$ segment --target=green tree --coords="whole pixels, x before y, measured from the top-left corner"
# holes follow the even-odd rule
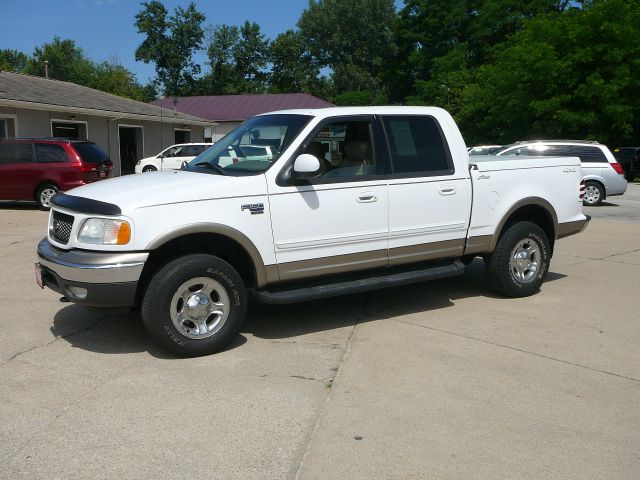
[[[227,94],[250,93],[262,93],[267,91],[269,74],[267,70],[270,57],[270,43],[261,32],[258,24],[246,21],[241,27],[222,25],[210,28],[207,36],[209,37],[207,51],[211,70],[201,81],[197,91],[203,94]]]
[[[326,78],[320,76],[320,69],[316,60],[308,50],[301,34],[293,30],[289,30],[277,36],[270,46],[272,67],[269,90],[273,93],[279,93],[302,92],[324,97],[328,94],[328,82]]]
[[[199,87],[199,94],[210,95],[233,94],[241,92],[240,79],[234,66],[234,50],[240,39],[240,32],[238,26],[220,25],[215,27],[211,27],[207,33],[208,41],[207,53],[209,58],[209,63],[211,71],[204,77]]]
[[[460,95],[466,84],[473,81],[476,69],[490,59],[492,49],[522,29],[527,20],[546,13],[564,11],[574,2],[550,0],[407,0],[394,25],[397,43],[402,54],[394,67],[399,73],[399,87],[410,103],[437,104],[456,111],[462,99]],[[397,82],[393,77],[387,77],[392,81]]]
[[[94,65],[84,54],[81,48],[76,45],[75,41],[69,39],[65,39],[55,36],[51,43],[46,43],[41,46],[34,49],[33,55],[29,63],[24,70],[24,73],[41,76],[45,77],[45,61],[48,62],[48,72],[49,78],[76,83],[82,85],[88,84],[91,79]]]
[[[161,2],[154,0],[142,4],[144,9],[135,16],[136,20],[135,25],[140,33],[146,35],[145,39],[135,52],[135,58],[146,63],[154,62],[156,70],[157,78],[163,89],[165,95],[174,96],[184,95],[193,84],[196,76],[200,73],[200,65],[193,62],[193,54],[198,50],[203,39],[204,33],[201,25],[205,19],[205,15],[196,10],[195,4],[191,2],[187,8],[177,7],[172,16],[168,16],[168,11]]]
[[[315,58],[321,68],[327,67],[332,70],[332,80],[336,95],[352,91],[370,91],[375,98],[386,95],[383,85],[383,77],[386,65],[396,54],[392,25],[395,15],[395,8],[393,0],[310,0],[309,6],[302,14],[298,22],[300,33],[309,51]]]
[[[462,107],[457,116],[466,134],[477,140],[489,139],[503,143],[534,137],[562,137],[584,139],[593,139],[612,144],[640,141],[640,24],[640,2],[636,0],[594,0],[585,4],[583,9],[570,9],[566,12],[541,15],[525,23],[524,28],[494,50],[494,59],[479,68],[476,80],[464,88]]]
[[[0,49],[0,70],[18,73],[25,71],[31,60],[29,56],[22,52],[11,49]]]
[[[153,85],[141,86],[137,81],[135,75],[123,66],[115,61],[106,61],[94,66],[92,77],[87,86],[106,92],[144,102],[150,102],[156,98],[156,92]]]
[[[240,30],[240,38],[232,48],[235,66],[235,70],[241,82],[240,88],[243,93],[264,93],[266,90],[266,85],[267,75],[266,68],[269,61],[269,42],[261,32],[258,23],[245,21]]]

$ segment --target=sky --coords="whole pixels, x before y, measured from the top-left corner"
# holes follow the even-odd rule
[[[0,49],[15,49],[31,55],[35,47],[51,41],[56,35],[64,39],[73,39],[87,57],[96,62],[114,59],[136,74],[139,82],[145,83],[155,76],[154,65],[135,61],[135,51],[144,39],[134,26],[135,16],[142,8],[139,0],[0,0],[2,5],[0,20]],[[302,12],[308,5],[308,0],[195,0],[196,8],[207,16],[203,25],[240,25],[246,20],[258,23],[262,31],[270,40],[290,28],[294,28]],[[186,7],[190,0],[162,0],[165,6],[171,14],[176,6]],[[204,67],[206,57],[201,53],[194,58]],[[401,1],[397,0],[395,4],[400,5]]]

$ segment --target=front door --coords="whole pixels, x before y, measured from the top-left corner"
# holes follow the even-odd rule
[[[393,171],[389,181],[389,264],[394,265],[450,257],[458,257],[462,255],[470,216],[471,196],[469,173],[465,171],[455,171],[454,164],[444,136],[435,118],[428,116],[387,116],[381,118],[388,141]]]
[[[293,158],[302,153],[314,154],[320,161],[323,168],[317,177],[307,182],[296,182],[287,177],[270,187],[270,204],[276,257],[281,280],[289,280],[385,266],[387,265],[388,234],[388,192],[386,176],[388,169],[385,159],[376,154],[376,145],[372,119],[368,117],[347,118],[345,119],[330,119],[321,124],[303,144]]]

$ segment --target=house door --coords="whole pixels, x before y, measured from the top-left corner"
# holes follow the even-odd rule
[[[137,161],[142,158],[143,154],[142,135],[142,127],[119,126],[119,135],[120,143],[119,148],[121,167],[120,175],[124,175],[134,173]]]

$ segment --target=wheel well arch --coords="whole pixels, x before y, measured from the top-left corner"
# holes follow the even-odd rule
[[[239,232],[223,225],[193,225],[176,229],[150,243],[146,250],[151,251],[142,273],[138,287],[138,299],[141,300],[148,284],[154,274],[170,261],[181,256],[194,253],[207,253],[218,257],[224,260],[235,268],[247,287],[260,287],[276,279],[277,269],[265,266],[255,245],[245,236]]]
[[[495,249],[497,242],[507,229],[514,224],[521,221],[529,221],[536,224],[544,231],[548,238],[551,246],[551,251],[553,251],[557,231],[558,223],[557,215],[552,205],[547,201],[541,198],[533,197],[532,198],[524,199],[514,205],[503,217],[497,228],[492,240],[491,251]]]

